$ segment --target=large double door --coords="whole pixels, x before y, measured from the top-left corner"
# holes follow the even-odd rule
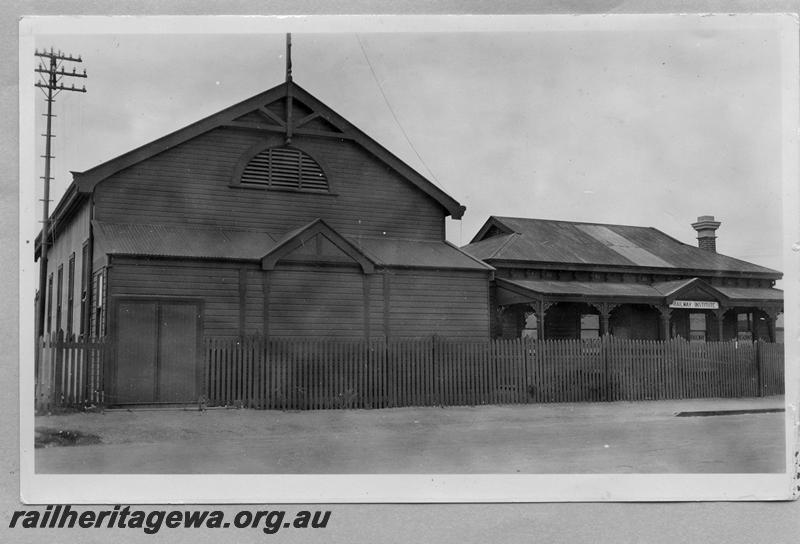
[[[202,385],[202,377],[199,345],[201,308],[201,303],[194,301],[146,300],[119,300],[116,305],[115,325],[117,345],[114,378],[114,398],[109,400],[114,404],[184,403],[197,401]]]

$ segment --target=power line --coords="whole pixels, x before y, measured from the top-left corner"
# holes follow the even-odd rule
[[[434,182],[442,188],[444,188],[435,175],[425,162],[411,141],[408,135],[399,120],[386,95],[369,58],[359,35],[357,33],[356,35],[359,45],[376,83],[390,112],[405,138],[407,142],[425,168],[433,179]]]

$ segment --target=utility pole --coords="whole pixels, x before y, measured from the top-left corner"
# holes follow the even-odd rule
[[[45,146],[45,154],[42,156],[45,160],[44,180],[43,211],[41,238],[39,297],[37,308],[37,337],[44,335],[47,263],[47,256],[49,240],[49,212],[50,190],[50,162],[53,157],[51,152],[52,128],[52,107],[55,97],[62,91],[86,92],[86,87],[76,88],[74,84],[67,86],[64,82],[64,77],[81,78],[87,78],[86,69],[81,74],[73,67],[71,72],[66,70],[65,63],[81,63],[82,59],[60,51],[56,51],[51,47],[49,51],[45,49],[35,51],[35,56],[40,58],[35,71],[40,77],[35,86],[40,88],[46,97],[47,107],[46,120]]]

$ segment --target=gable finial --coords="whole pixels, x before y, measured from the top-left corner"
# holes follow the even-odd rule
[[[292,74],[291,51],[291,33],[287,33],[286,36],[286,81],[291,83],[292,79]]]
[[[291,45],[291,33],[286,33],[286,85],[286,127],[285,144],[290,145],[292,138],[292,107],[293,102],[292,95],[292,85],[289,84],[292,82]]]

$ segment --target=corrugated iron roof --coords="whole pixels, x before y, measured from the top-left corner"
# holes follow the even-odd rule
[[[402,239],[361,237],[353,243],[369,255],[374,257],[376,261],[386,266],[402,266],[451,269],[494,270],[491,266],[475,259],[456,247],[441,241],[425,241]]]
[[[283,234],[279,234],[260,231],[194,226],[114,223],[92,221],[94,232],[100,250],[109,254],[143,256],[245,260],[259,260],[280,244],[307,227],[307,225]],[[477,260],[455,247],[443,241],[424,241],[401,239],[362,237],[356,239],[344,237],[378,265],[405,267],[481,270],[493,270],[491,266]]]
[[[118,254],[144,256],[183,257],[243,260],[259,259],[276,245],[276,239],[268,232],[216,228],[211,227],[117,223],[93,221],[94,234],[101,250],[110,254]]]
[[[595,297],[651,297],[655,299],[663,299],[664,295],[649,284],[633,283],[611,283],[545,280],[511,280],[503,278],[498,282],[512,284],[537,294],[546,295],[561,295]]]
[[[768,275],[776,279],[781,277],[781,272],[685,244],[652,227],[629,226],[492,216],[487,223],[500,224],[507,233],[475,241],[461,249],[480,259],[561,264],[719,271]]]
[[[720,287],[714,287],[733,301],[740,300],[755,300],[778,301],[783,301],[783,291],[775,288],[751,288],[729,287],[728,286]]]
[[[575,226],[585,232],[614,251],[638,265],[648,267],[669,267],[670,264],[644,248],[636,245],[626,238],[615,232],[606,226],[602,225],[577,225]]]

